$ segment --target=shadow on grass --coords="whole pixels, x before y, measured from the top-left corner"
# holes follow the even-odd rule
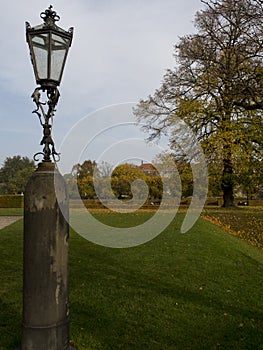
[[[15,350],[20,344],[21,338],[22,316],[22,235],[22,220],[21,220],[1,230],[0,231],[0,254],[1,258],[0,265],[0,274],[1,278],[0,289],[0,350]]]
[[[1,309],[0,318],[0,350],[16,349],[20,345],[21,337],[21,315],[16,308],[12,307],[9,303],[4,302],[0,299],[0,311]]]

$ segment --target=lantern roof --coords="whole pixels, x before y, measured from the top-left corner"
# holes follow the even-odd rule
[[[51,4],[48,9],[47,9],[43,12],[41,12],[40,16],[43,20],[45,22],[41,24],[33,27],[32,28],[29,22],[26,22],[26,28],[27,32],[42,31],[48,30],[56,31],[61,34],[72,38],[73,34],[73,27],[70,27],[67,31],[56,25],[55,22],[60,20],[60,18],[55,11],[52,10],[53,6]]]

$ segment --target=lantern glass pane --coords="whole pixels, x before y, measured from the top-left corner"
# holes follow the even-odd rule
[[[48,75],[48,55],[49,45],[48,34],[38,34],[32,37],[32,39],[33,53],[34,51],[36,69],[37,73],[39,79],[47,79]]]
[[[69,39],[59,36],[55,34],[52,34],[51,47],[51,73],[50,77],[51,79],[56,81],[60,81],[63,70],[65,59],[69,46]]]

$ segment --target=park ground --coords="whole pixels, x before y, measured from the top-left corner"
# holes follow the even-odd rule
[[[180,234],[180,227],[185,214],[185,210],[180,210],[175,219],[158,237],[147,243],[140,246],[126,249],[113,249],[99,246],[89,242],[71,230],[70,251],[70,288],[71,338],[78,350],[103,350],[120,349],[131,350],[232,349],[263,349],[263,212],[262,207],[245,207],[228,210],[220,208],[213,207],[204,209],[202,215],[191,230],[186,234]],[[18,346],[21,338],[22,289],[22,241],[23,221],[22,219],[0,230],[1,273],[0,296],[0,350],[13,350]],[[152,215],[149,211],[139,212],[131,214],[110,214],[106,211],[95,211],[94,215],[102,222],[117,226],[124,220],[131,226],[145,221]],[[0,215],[21,215],[21,210],[0,209]]]

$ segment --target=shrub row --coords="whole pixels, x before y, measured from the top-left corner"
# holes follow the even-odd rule
[[[24,204],[24,196],[22,195],[0,195],[0,208],[23,208]],[[84,205],[88,208],[105,208],[103,204],[98,200],[83,200]],[[222,199],[213,198],[209,198],[206,202],[206,205],[217,206],[221,206],[222,204]],[[152,201],[146,201],[142,208],[154,208],[152,207],[157,206],[160,204],[160,200],[156,200]],[[250,200],[249,203],[250,206],[263,206],[263,200]],[[184,205],[188,206],[191,202],[191,198],[188,198],[181,201],[181,205],[185,206]],[[71,202],[70,206],[74,208],[74,200],[71,200]],[[79,201],[76,201],[76,207],[78,202]]]
[[[90,200],[85,199],[84,198],[83,203],[87,208],[95,208],[93,209],[105,208],[105,206],[97,199],[88,199]],[[216,206],[221,207],[223,203],[223,198],[219,198],[215,197],[217,198],[207,198],[206,203],[205,201],[205,206]],[[161,201],[159,200],[147,200],[143,206],[140,208],[145,209],[157,207],[159,206]],[[249,206],[263,206],[263,200],[250,200],[249,202]],[[182,199],[180,205],[188,207],[190,205],[192,197],[190,197]],[[108,203],[112,205],[109,205],[112,207],[117,202],[111,201],[109,199]],[[71,207],[74,207],[74,200],[71,200]],[[235,204],[238,205],[239,199],[235,199]],[[78,201],[76,201],[76,207],[79,206],[77,205]]]
[[[24,196],[22,195],[0,195],[0,208],[23,208],[24,204]]]

